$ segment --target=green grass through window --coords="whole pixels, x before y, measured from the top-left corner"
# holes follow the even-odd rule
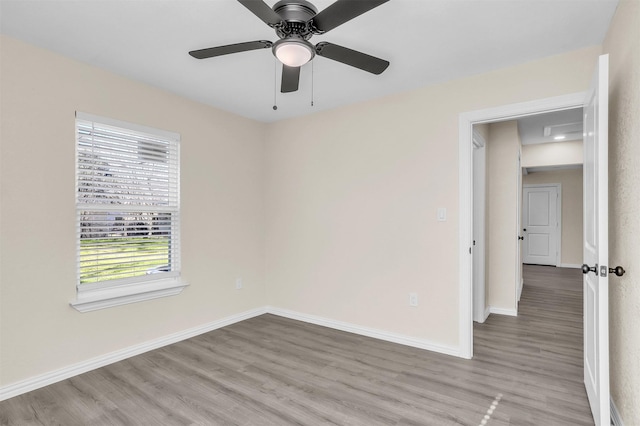
[[[147,238],[134,237],[126,239],[80,239],[80,283],[85,284],[145,275],[154,268],[165,266],[170,263],[169,252],[169,239],[165,237],[155,238]]]

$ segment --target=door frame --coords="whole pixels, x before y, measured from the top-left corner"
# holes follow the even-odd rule
[[[486,305],[486,286],[485,288],[486,260],[486,231],[485,226],[486,214],[486,147],[487,143],[483,136],[475,129],[473,131],[473,145],[472,160],[474,164],[480,166],[476,169],[474,166],[474,180],[472,189],[473,197],[474,220],[479,226],[473,229],[474,233],[472,237],[474,242],[473,247],[474,254],[473,263],[473,320],[482,324],[489,315],[489,306]]]
[[[556,249],[555,266],[559,268],[562,264],[561,248],[562,250],[562,185],[558,183],[541,184],[522,184],[523,196],[525,188],[532,188],[555,187],[557,192],[556,215],[557,224],[556,233]],[[526,210],[524,208],[524,196],[523,199],[523,207],[522,214],[524,215]],[[524,227],[524,221],[522,226]]]
[[[460,210],[459,225],[459,356],[468,359],[473,357],[473,257],[472,253],[473,229],[473,125],[515,119],[530,115],[583,107],[587,92],[580,92],[561,96],[466,112],[459,114],[459,206]]]

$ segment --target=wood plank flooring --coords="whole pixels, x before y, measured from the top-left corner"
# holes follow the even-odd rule
[[[538,266],[525,266],[525,283],[518,317],[491,315],[485,323],[475,325],[475,356],[473,360],[465,360],[338,331],[270,315],[264,315],[110,365],[0,403],[0,425],[303,425],[443,425],[546,425],[593,425],[582,380],[582,280],[580,271]]]

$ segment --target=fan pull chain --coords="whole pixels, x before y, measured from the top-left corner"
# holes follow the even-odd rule
[[[314,105],[314,61],[311,61],[312,72],[311,85],[311,107],[315,106]]]
[[[278,109],[277,104],[276,94],[277,92],[277,60],[274,56],[274,101],[273,110],[275,111]]]

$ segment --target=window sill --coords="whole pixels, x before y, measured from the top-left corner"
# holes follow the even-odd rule
[[[164,297],[173,296],[181,293],[188,283],[182,281],[178,278],[165,279],[131,284],[108,288],[99,288],[83,291],[79,289],[77,293],[77,299],[69,303],[72,307],[80,312],[88,312],[111,307]]]

